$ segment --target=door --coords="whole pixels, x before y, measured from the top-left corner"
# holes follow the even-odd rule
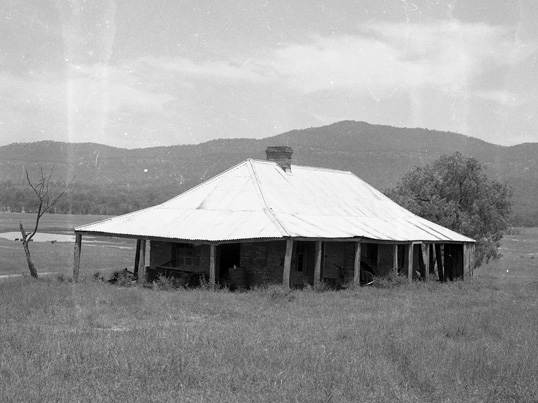
[[[345,268],[346,246],[345,242],[326,242],[323,258],[324,258],[322,278],[333,285],[338,285],[345,282]]]

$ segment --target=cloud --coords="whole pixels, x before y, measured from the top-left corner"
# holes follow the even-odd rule
[[[387,97],[402,88],[415,89],[431,87],[444,92],[469,94],[472,90],[471,85],[474,78],[493,66],[504,66],[517,63],[533,52],[514,43],[510,29],[482,24],[466,24],[455,21],[440,21],[433,24],[420,24],[373,22],[363,25],[356,34],[330,37],[314,37],[310,43],[292,44],[275,52],[273,56],[262,63],[272,68],[292,87],[305,93],[336,89],[343,89],[368,92],[374,99]]]
[[[30,75],[20,76],[5,72],[0,74],[0,105],[6,113],[6,118],[1,122],[3,131],[1,142],[18,141],[29,141],[41,138],[51,138],[64,141],[93,141],[107,143],[111,135],[110,128],[115,127],[118,117],[128,115],[135,121],[141,113],[151,114],[157,118],[168,115],[163,105],[177,98],[167,93],[149,91],[138,83],[138,78],[125,73],[125,67],[100,64],[90,65],[68,65],[67,72],[57,73],[34,73]]]
[[[163,104],[176,98],[169,94],[149,91],[135,74],[130,74],[127,66],[114,66],[106,64],[94,64],[90,65],[70,65],[67,79],[68,93],[68,102],[75,108],[82,108],[89,111],[106,109],[108,111],[113,112],[125,107],[155,112],[161,110]]]
[[[216,80],[222,82],[248,82],[253,83],[266,81],[267,77],[261,69],[254,63],[234,61],[221,60],[198,62],[185,58],[180,57],[172,58],[142,57],[135,61],[132,68],[140,72],[149,72],[149,70],[162,74],[173,75],[189,79],[208,80]]]
[[[139,78],[126,72],[126,68],[104,64],[94,64],[92,65],[69,65],[66,74],[38,73],[22,76],[4,72],[0,74],[0,81],[2,85],[0,91],[0,97],[7,101],[9,99],[14,106],[25,104],[40,104],[64,108],[66,103],[72,108],[93,112],[104,108],[112,112],[125,107],[138,108],[151,111],[160,110],[163,104],[176,98],[168,94],[149,91],[140,83]]]
[[[489,88],[480,88],[478,77],[493,69],[500,70],[492,75],[502,74],[503,68],[516,64],[533,54],[535,50],[513,41],[513,33],[509,28],[479,24],[467,24],[452,20],[426,24],[370,22],[361,26],[354,35],[345,35],[326,37],[316,36],[306,43],[292,43],[259,57],[242,60],[237,59],[197,61],[183,57],[152,57],[146,56],[124,63],[111,72],[109,83],[119,82],[120,87],[115,90],[116,104],[142,101],[144,97],[138,91],[150,95],[147,102],[157,105],[163,101],[163,94],[170,95],[181,93],[188,96],[189,91],[196,91],[205,84],[217,85],[266,86],[306,94],[329,90],[345,90],[362,93],[378,100],[389,97],[399,90],[414,91],[429,88],[451,94],[492,98],[491,94],[506,90],[504,81],[500,79],[495,89],[495,80],[488,80]],[[87,85],[98,77],[90,75]],[[505,94],[502,99],[509,99],[511,94]]]
[[[94,141],[110,144],[134,146],[133,136],[137,135],[140,147],[150,137],[163,143],[194,142],[217,136],[274,134],[274,127],[285,129],[311,124],[311,119],[323,115],[324,123],[344,118],[379,119],[378,114],[384,114],[384,123],[424,126],[465,131],[473,113],[469,99],[483,101],[488,112],[491,105],[514,109],[524,101],[512,92],[506,78],[511,69],[536,54],[536,48],[518,42],[511,28],[449,21],[426,24],[393,23],[372,21],[363,25],[350,35],[312,36],[307,41],[284,44],[273,50],[254,55],[234,56],[219,60],[148,56],[111,62],[108,55],[96,58],[72,58],[60,69],[22,74],[0,73],[0,105],[5,113],[0,123],[5,138],[2,142],[15,141],[14,136],[19,135],[51,138],[50,131],[66,133],[67,138],[56,135],[55,140]],[[447,109],[454,110],[451,126],[446,127]],[[250,123],[239,124],[236,115]],[[383,111],[379,101],[388,100]]]
[[[517,107],[523,104],[523,101],[518,100],[515,94],[509,91],[505,90],[487,90],[475,92],[475,95],[479,98],[486,101],[491,101],[497,104],[511,108]]]

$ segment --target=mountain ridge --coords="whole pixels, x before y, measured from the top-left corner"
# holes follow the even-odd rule
[[[34,143],[14,143],[0,147],[0,182],[8,182],[22,186],[25,181],[24,169],[38,162],[48,168],[54,166],[57,173],[69,179],[74,176],[79,187],[126,189],[132,192],[156,192],[146,197],[153,202],[163,201],[203,181],[248,158],[265,159],[265,148],[269,145],[288,145],[294,149],[293,163],[350,171],[380,190],[395,186],[404,174],[415,166],[432,162],[441,155],[459,151],[468,156],[476,157],[487,169],[488,177],[506,182],[514,188],[514,215],[521,217],[535,217],[538,224],[538,175],[538,143],[529,143],[507,146],[492,144],[482,140],[456,133],[416,128],[402,128],[351,121],[341,121],[326,126],[295,130],[262,139],[214,139],[206,143],[126,149],[95,143],[65,143],[46,140]]]

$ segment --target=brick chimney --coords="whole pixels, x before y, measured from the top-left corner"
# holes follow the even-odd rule
[[[267,160],[276,162],[285,172],[291,172],[291,159],[293,152],[292,148],[288,146],[268,146],[266,150]]]

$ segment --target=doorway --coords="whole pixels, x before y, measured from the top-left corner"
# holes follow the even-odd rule
[[[224,279],[228,279],[228,269],[234,267],[234,266],[239,267],[240,265],[240,243],[231,243],[229,244],[220,244],[219,247],[219,259],[218,259],[220,271],[220,278]]]

